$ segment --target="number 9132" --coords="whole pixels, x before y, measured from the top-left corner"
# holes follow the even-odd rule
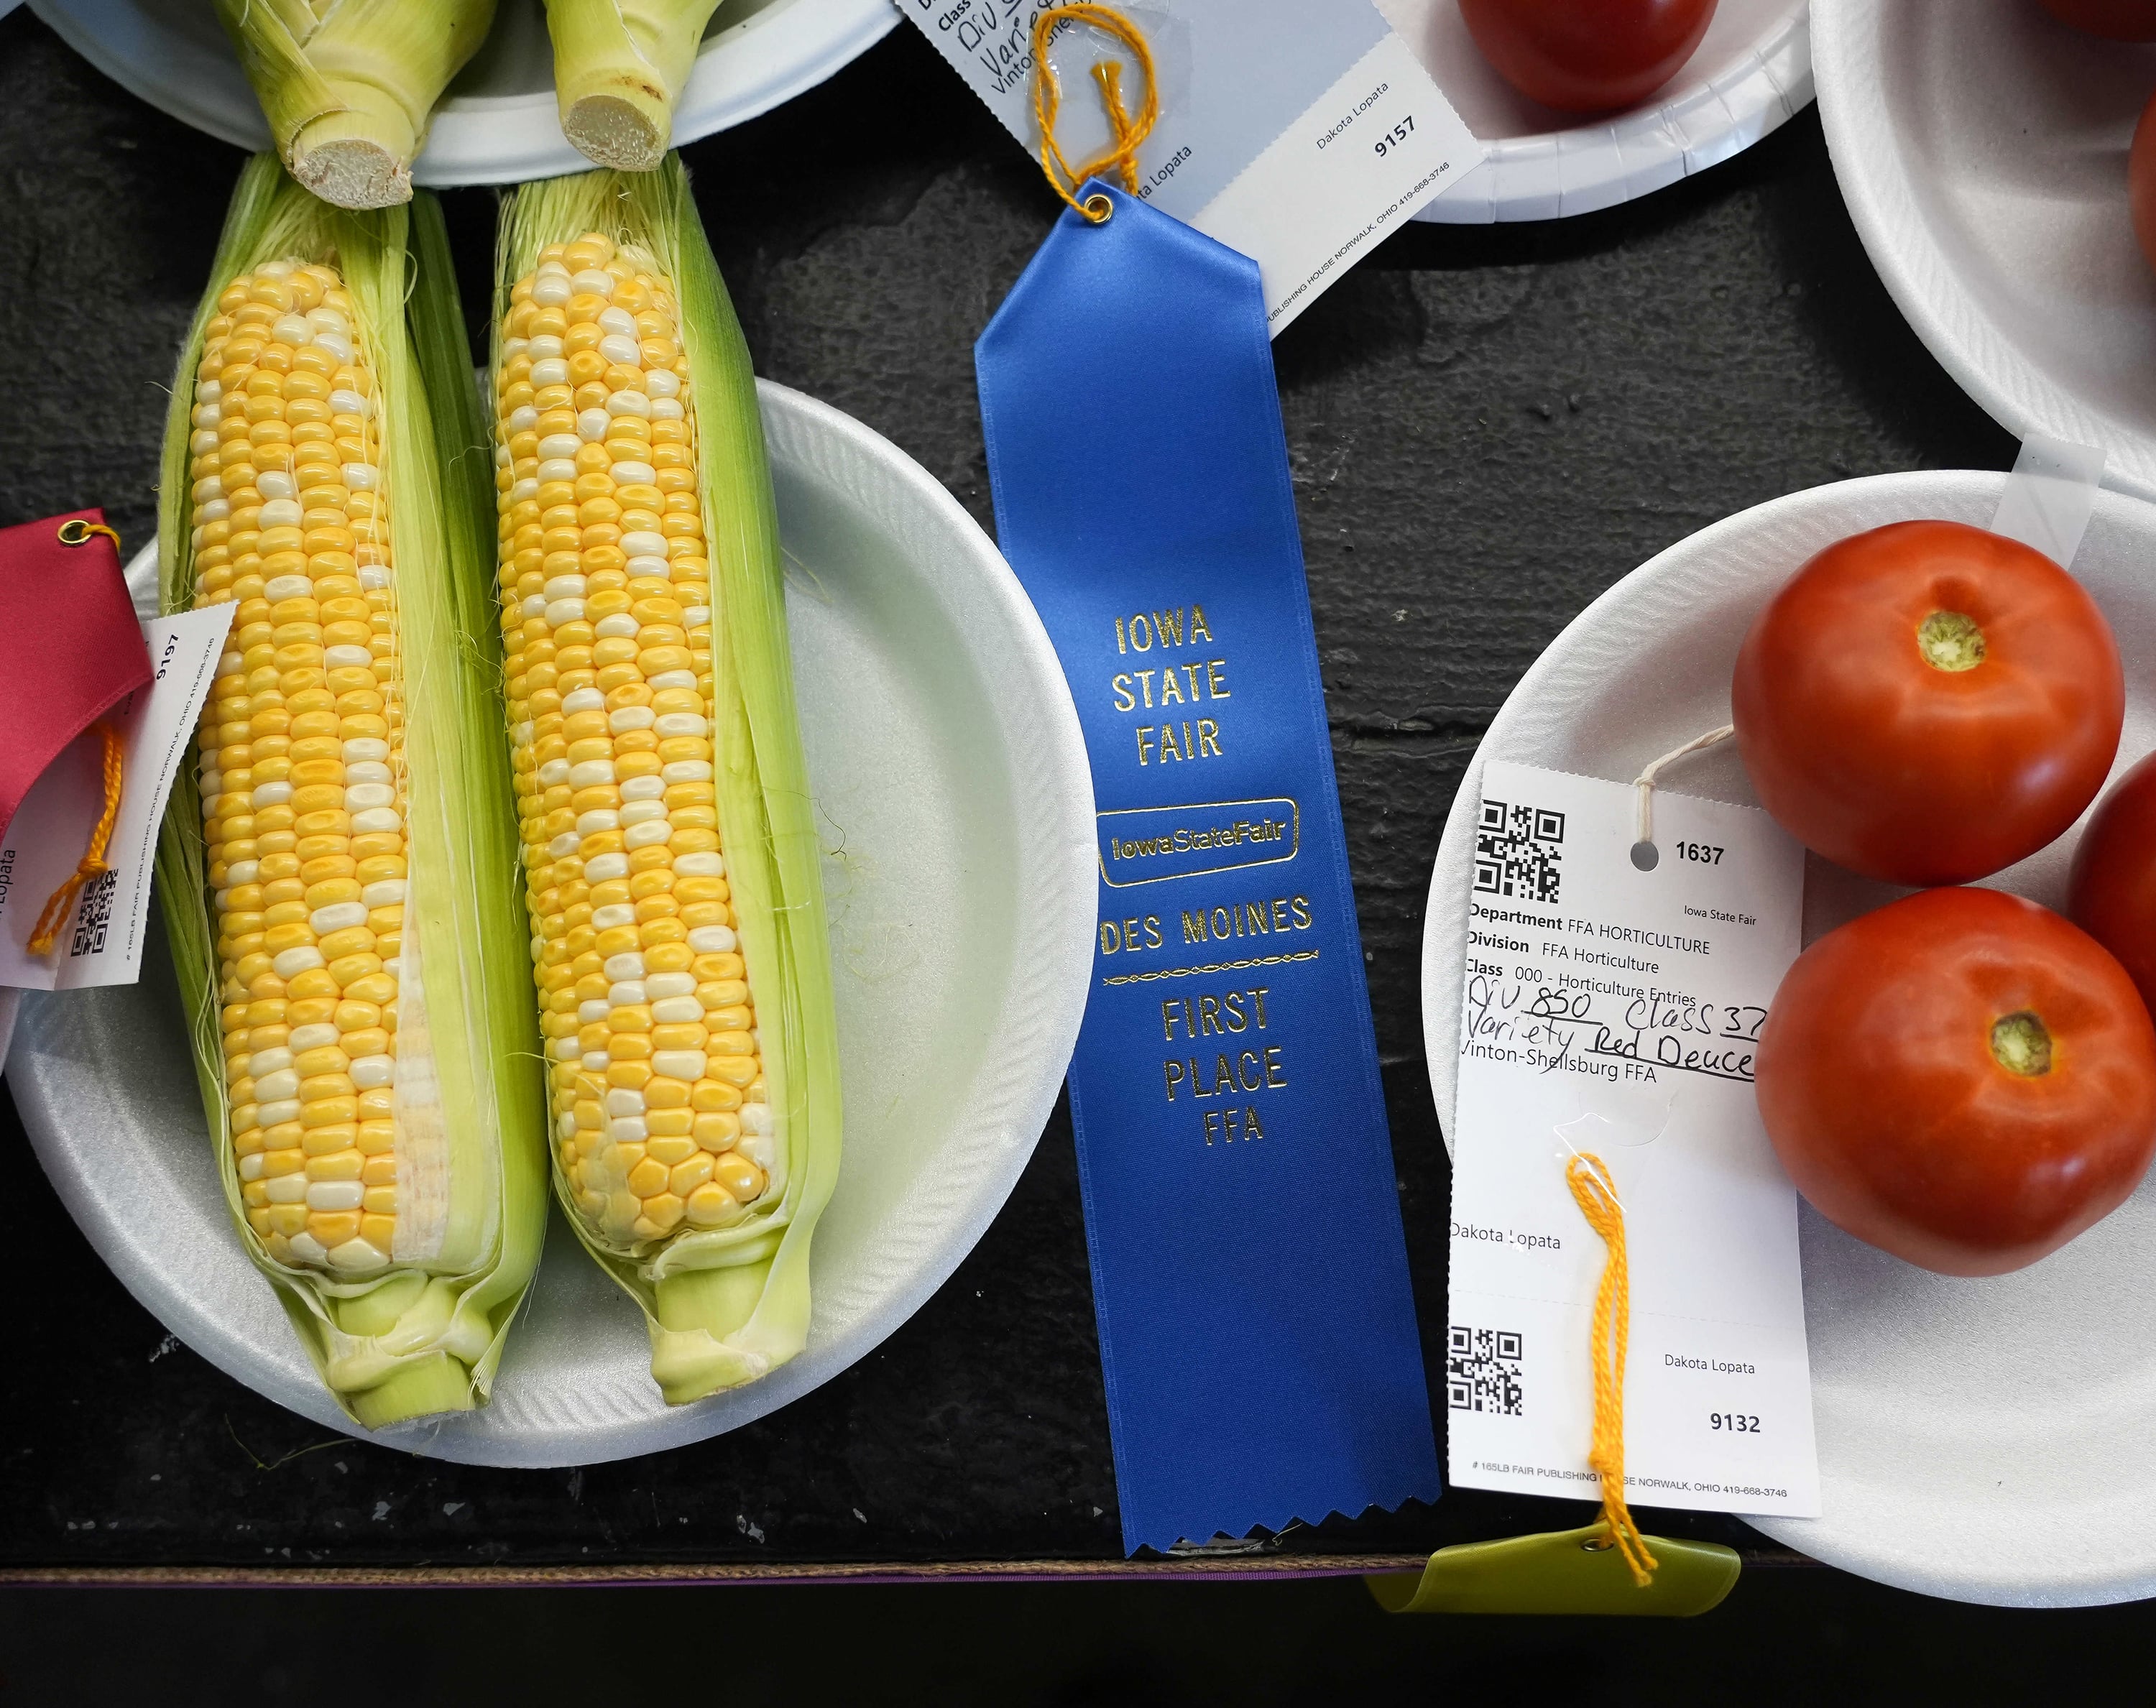
[[[1714,1430],[1734,1433],[1755,1434],[1761,1433],[1760,1420],[1756,1415],[1717,1413],[1710,1413],[1711,1426]]]

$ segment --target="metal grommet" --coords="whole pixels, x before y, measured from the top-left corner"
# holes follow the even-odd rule
[[[1081,206],[1085,215],[1096,225],[1105,224],[1113,215],[1113,203],[1105,193],[1096,192],[1086,199]]]
[[[1598,1536],[1590,1537],[1582,1541],[1581,1547],[1584,1552],[1596,1553],[1610,1551],[1615,1546],[1613,1541],[1607,1534]]]
[[[59,543],[71,546],[85,544],[92,536],[90,525],[80,517],[61,523],[57,536]]]

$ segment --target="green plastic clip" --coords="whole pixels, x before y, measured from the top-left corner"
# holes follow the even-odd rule
[[[1740,1557],[1731,1548],[1716,1544],[1646,1537],[1658,1567],[1646,1587],[1636,1585],[1604,1521],[1576,1530],[1450,1546],[1435,1552],[1423,1572],[1366,1576],[1365,1582],[1381,1606],[1394,1613],[1620,1615],[1683,1618],[1704,1613],[1719,1604],[1734,1587],[1741,1570]]]

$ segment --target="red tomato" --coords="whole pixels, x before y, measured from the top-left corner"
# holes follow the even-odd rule
[[[2072,920],[2119,960],[2151,1008],[2156,1013],[2156,754],[2136,764],[2108,793],[2082,834],[2073,863],[2068,910]]]
[[[1460,0],[1460,12],[1477,46],[1502,76],[1532,100],[1571,113],[1605,111],[1635,105],[1674,75],[1697,49],[1713,16],[1717,0]]]
[[[2123,674],[2111,629],[2094,603],[2072,577],[2029,546],[1962,523],[1923,521],[1893,524],[1836,542],[1804,564],[1755,620],[1741,646],[1732,683],[1732,718],[1745,764],[1763,804],[1794,835],[1825,857],[1868,876],[1911,885],[1959,883],[1994,872],[2041,849],[2070,827],[2102,786],[2115,753],[2123,718]]]
[[[2038,0],[2046,12],[2071,27],[2110,39],[2126,41],[2156,41],[2156,0]]]
[[[2156,268],[2156,98],[2153,98],[2137,124],[2129,151],[2128,168],[2128,204],[2133,224],[2141,250],[2152,268]]]
[[[2156,1151],[2156,1029],[2124,969],[2084,931],[2039,905],[1994,890],[1942,889],[1914,895],[1858,919],[1818,941],[1797,960],[1775,996],[1761,1039],[1756,1069],[1758,1105],[1770,1139],[1797,1188],[1827,1218],[1857,1238],[1927,1269],[1958,1276],[2002,1274],[2034,1262],[2102,1219],[2133,1193]]]

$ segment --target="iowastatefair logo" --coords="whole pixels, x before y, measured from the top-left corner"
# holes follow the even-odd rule
[[[1513,805],[1486,798],[1481,802],[1476,841],[1474,890],[1479,895],[1526,900],[1552,905],[1560,902],[1561,864],[1566,814],[1527,805]]]

